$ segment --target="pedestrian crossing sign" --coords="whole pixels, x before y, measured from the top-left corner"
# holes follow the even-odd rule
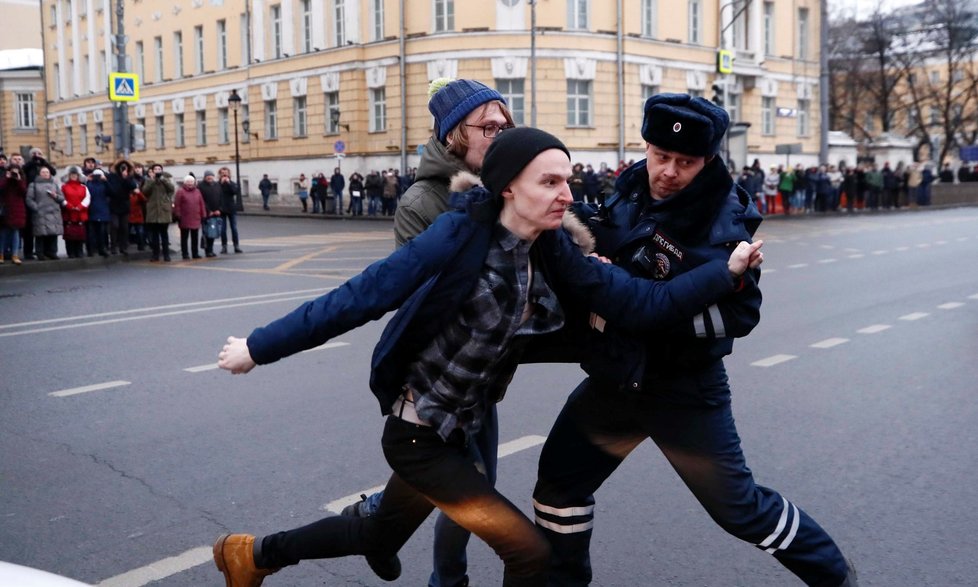
[[[111,101],[123,101],[130,102],[139,100],[139,82],[137,74],[129,73],[111,73],[109,76],[109,92]]]

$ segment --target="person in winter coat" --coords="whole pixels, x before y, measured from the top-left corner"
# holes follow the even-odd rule
[[[363,216],[363,200],[365,196],[364,179],[359,173],[355,172],[350,177],[350,184],[349,188],[350,198],[350,202],[346,213],[356,216]]]
[[[239,254],[243,252],[240,246],[239,235],[236,217],[237,211],[237,201],[239,197],[239,186],[231,178],[230,168],[222,167],[218,171],[218,181],[221,191],[221,213],[223,220],[221,236],[221,254],[227,254],[228,233],[230,229],[234,253]]]
[[[144,251],[148,242],[145,227],[145,210],[147,198],[142,192],[140,188],[133,191],[130,197],[130,213],[129,217],[130,237],[130,244],[135,244],[138,251]]]
[[[91,174],[86,185],[90,193],[89,216],[89,225],[88,246],[90,254],[94,249],[100,256],[106,257],[109,253],[109,231],[111,216],[106,176],[103,170],[97,168]]]
[[[28,211],[25,200],[27,191],[27,184],[22,167],[16,164],[11,164],[4,169],[3,176],[0,180],[0,208],[4,209],[0,220],[0,263],[9,260],[16,265],[21,265],[21,258],[17,255],[20,251],[20,232],[25,225]]]
[[[173,203],[175,188],[171,174],[165,172],[161,164],[154,164],[150,169],[148,176],[141,189],[146,198],[146,216],[145,220],[152,252],[150,262],[159,262],[161,251],[164,262],[170,262],[169,242],[169,226],[172,221]]]
[[[781,195],[783,208],[786,215],[796,212],[795,183],[796,174],[790,169],[780,170],[779,175],[778,191]]]
[[[327,517],[300,528],[266,535],[233,534],[220,536],[213,547],[214,561],[229,585],[260,585],[264,578],[282,567],[308,560],[363,554],[396,553],[436,507],[482,539],[504,560],[504,586],[546,586],[551,547],[531,521],[498,491],[483,472],[483,457],[470,444],[490,406],[503,397],[526,343],[562,327],[570,303],[598,312],[614,325],[649,327],[689,315],[731,291],[757,252],[757,245],[739,245],[727,262],[712,261],[684,279],[664,285],[625,276],[625,271],[582,254],[567,233],[559,230],[572,198],[565,178],[571,174],[568,149],[553,136],[533,128],[519,128],[496,139],[486,156],[481,175],[486,187],[475,188],[458,198],[464,210],[442,214],[429,229],[346,283],[243,338],[229,337],[219,356],[219,367],[238,374],[308,349],[397,309],[375,350],[370,386],[387,418],[382,438],[383,451],[393,471],[376,514],[368,518],[346,515]]]
[[[571,192],[575,202],[580,202],[584,201],[585,190],[584,181],[584,166],[580,163],[575,163],[572,169],[572,175],[569,181]]]
[[[364,185],[368,202],[368,216],[376,216],[381,209],[381,200],[383,192],[384,181],[380,173],[375,170],[368,173],[365,179]]]
[[[319,173],[313,180],[311,191],[311,196],[313,200],[313,213],[327,214],[327,199],[329,199],[329,188],[328,183],[323,173]]]
[[[768,215],[775,213],[778,194],[778,187],[780,178],[777,172],[776,166],[771,166],[770,171],[764,178],[763,183],[764,204],[762,212]]]
[[[52,178],[50,168],[41,166],[37,178],[27,187],[26,206],[31,212],[35,242],[34,249],[38,260],[46,259],[53,260],[58,260],[57,237],[63,234],[64,230],[61,209],[66,206],[66,202],[56,181]]]
[[[207,214],[202,194],[197,185],[196,179],[188,174],[184,179],[181,185],[176,191],[174,202],[174,213],[178,220],[182,258],[186,260],[191,258],[200,259],[199,248],[199,233],[203,220]],[[190,241],[190,251],[188,251],[188,237]]]
[[[270,210],[269,201],[273,185],[267,174],[264,174],[258,186],[262,198],[263,210]]]
[[[11,160],[22,167],[28,185],[32,184],[37,178],[41,168],[48,168],[53,179],[58,175],[55,167],[47,161],[41,149],[35,147],[30,150],[27,162],[15,161],[23,157],[18,153],[11,155]],[[35,258],[35,242],[33,230],[33,215],[28,213],[25,225],[21,232],[23,243],[24,259],[31,259]],[[37,257],[42,260],[44,255],[38,251]]]
[[[205,206],[205,216],[204,223],[210,222],[214,222],[218,223],[219,233],[224,220],[221,218],[222,200],[222,192],[221,187],[217,182],[213,172],[205,172],[204,179],[198,186],[203,198]],[[208,236],[206,229],[203,241],[206,258],[217,256],[214,250],[215,237]],[[212,218],[217,220],[210,220]]]
[[[81,182],[83,176],[80,168],[73,166],[68,169],[68,180],[61,186],[62,192],[66,202],[62,210],[62,215],[64,223],[64,237],[67,256],[71,258],[80,258],[84,256],[84,245],[87,234],[88,210],[90,202],[90,194],[85,184]]]
[[[344,177],[341,172],[339,167],[336,167],[329,181],[330,188],[334,198],[334,213],[338,215],[343,215],[343,193],[346,182]]]
[[[760,320],[759,266],[753,265],[738,278],[736,289],[699,309],[695,317],[678,317],[671,326],[624,331],[609,322],[595,335],[582,366],[587,375],[561,410],[541,452],[533,503],[537,523],[553,546],[550,585],[587,585],[593,579],[588,551],[597,511],[594,493],[621,464],[644,440],[651,439],[702,507],[720,527],[748,544],[760,546],[808,585],[823,587],[855,587],[855,574],[831,537],[802,510],[774,490],[756,484],[742,451],[731,405],[731,390],[722,358],[732,352],[734,339],[748,335]],[[726,111],[709,101],[684,94],[657,94],[646,100],[641,133],[646,142],[646,158],[621,174],[615,193],[601,210],[575,205],[596,240],[596,251],[635,277],[662,284],[673,284],[708,263],[727,258],[731,248],[751,240],[762,219],[749,195],[736,187],[719,152],[730,120]],[[649,512],[661,507],[646,489]],[[642,511],[634,510],[628,516],[641,524]]]
[[[585,169],[584,174],[584,191],[586,202],[594,204],[598,202],[600,188],[600,180],[598,175],[594,170],[592,165],[588,164]]]
[[[110,205],[110,249],[112,254],[120,253],[124,255],[128,255],[128,221],[130,209],[130,196],[139,186],[133,175],[133,166],[128,160],[120,159],[113,164],[112,169],[107,178],[107,189]]]

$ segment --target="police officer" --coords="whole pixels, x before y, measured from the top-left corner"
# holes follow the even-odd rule
[[[735,291],[690,320],[679,321],[670,329],[630,337],[595,318],[591,322],[600,329],[592,356],[582,365],[588,376],[571,395],[557,419],[542,451],[534,497],[536,521],[551,541],[554,552],[551,585],[587,585],[591,580],[589,549],[594,513],[594,493],[636,446],[651,437],[707,512],[723,529],[769,553],[810,586],[856,586],[855,574],[830,536],[800,508],[771,489],[756,485],[741,449],[732,414],[730,390],[722,358],[731,352],[734,338],[747,335],[758,322],[761,294],[758,287],[759,269],[745,272]],[[709,260],[726,258],[736,242],[749,241],[762,219],[748,194],[736,187],[718,152],[729,122],[728,113],[704,99],[681,94],[659,94],[646,100],[642,129],[647,158],[624,171],[602,210],[577,205],[597,240],[597,252],[637,276],[666,282]]]

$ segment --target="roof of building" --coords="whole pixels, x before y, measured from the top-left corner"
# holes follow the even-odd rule
[[[11,50],[0,50],[0,70],[12,70],[36,68],[43,67],[43,51],[40,49],[15,49]]]

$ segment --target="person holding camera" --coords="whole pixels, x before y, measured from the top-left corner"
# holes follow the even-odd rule
[[[147,229],[152,253],[151,262],[159,261],[161,250],[164,262],[170,262],[169,235],[169,225],[172,221],[173,200],[176,189],[169,173],[164,172],[162,165],[154,164],[150,170],[150,175],[142,187],[142,191],[146,198],[146,206],[145,225]]]
[[[34,249],[38,260],[48,259],[53,261],[58,259],[57,237],[63,234],[64,230],[61,209],[67,205],[60,188],[52,176],[51,170],[47,167],[40,167],[38,177],[27,188],[26,206],[30,210],[33,224],[33,233],[35,241]]]
[[[37,178],[41,169],[46,167],[50,172],[50,177],[56,177],[57,169],[45,159],[42,151],[38,148],[32,148],[29,153],[30,159],[25,163],[21,155],[17,154],[11,156],[11,162],[21,166],[28,186],[32,184]],[[35,255],[35,243],[33,227],[33,214],[27,214],[26,218],[26,222],[21,234],[23,242],[23,259],[33,259]],[[42,256],[38,255],[39,260]]]
[[[239,236],[236,217],[239,186],[231,180],[229,167],[221,167],[218,171],[218,182],[221,187],[221,214],[224,220],[221,235],[221,254],[227,254],[228,229],[230,228],[234,253],[243,253],[239,245]]]
[[[20,247],[20,232],[24,227],[27,217],[27,210],[25,201],[27,189],[27,184],[20,166],[12,163],[6,168],[3,176],[0,180],[0,232],[0,265],[9,259],[16,265],[21,265],[21,260],[18,254]]]

